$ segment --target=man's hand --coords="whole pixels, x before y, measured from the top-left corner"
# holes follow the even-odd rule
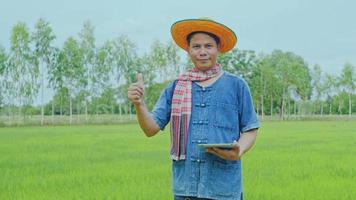
[[[243,155],[254,145],[256,138],[257,133],[257,129],[252,129],[240,135],[238,142],[234,142],[234,147],[231,149],[227,150],[216,148],[207,148],[206,152],[211,153],[223,159],[230,160],[240,160],[242,156]]]
[[[134,83],[130,85],[130,86],[128,89],[128,98],[135,106],[143,104],[144,100],[144,83],[143,78],[141,73],[138,73],[137,76],[137,82]]]
[[[228,160],[240,160],[240,159],[242,155],[241,153],[239,144],[236,142],[235,141],[234,146],[232,149],[224,149],[213,147],[207,148],[205,152],[213,154],[223,159]]]
[[[153,118],[148,111],[146,106],[144,102],[144,83],[143,78],[141,73],[137,73],[137,82],[130,85],[128,89],[128,97],[130,101],[134,104],[136,110],[136,114],[139,124],[141,128],[144,132],[146,136],[150,137],[155,135],[160,129],[159,125],[155,122]]]

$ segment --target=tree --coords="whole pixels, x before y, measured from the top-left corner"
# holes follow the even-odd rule
[[[243,50],[233,49],[231,52],[223,54],[220,55],[218,59],[218,63],[221,64],[224,69],[229,72],[233,74],[239,75],[241,77],[249,83],[250,83],[250,79],[252,78],[252,73],[253,69],[256,65],[257,59],[255,52],[251,50]]]
[[[49,85],[51,86],[54,91],[54,95],[51,102],[52,104],[52,122],[53,122],[55,111],[55,105],[59,105],[59,114],[62,115],[63,113],[63,108],[62,103],[63,98],[61,98],[65,95],[62,95],[66,89],[64,84],[65,72],[65,66],[64,59],[65,57],[63,51],[57,48],[55,48],[51,57],[50,56],[52,65],[49,65],[48,70]],[[59,104],[54,103],[56,102],[59,97]]]
[[[164,58],[166,59],[165,64],[166,62],[166,66],[164,66],[162,71],[164,72],[163,78],[164,77],[165,77],[164,81],[170,81],[178,77],[181,72],[185,70],[185,67],[183,66],[178,66],[178,65],[180,61],[180,57],[178,54],[179,49],[178,48],[172,41],[168,41],[164,47],[163,45],[164,51],[163,53],[165,54]]]
[[[335,91],[337,83],[337,78],[331,75],[326,73],[325,76],[324,86],[323,86],[325,89],[325,94],[327,98],[326,102],[327,101],[329,105],[329,115],[333,114],[332,113],[332,109],[333,101],[332,95],[337,91]]]
[[[73,99],[80,93],[81,89],[81,87],[86,80],[84,76],[82,75],[85,73],[85,69],[83,67],[83,57],[78,43],[72,36],[65,41],[62,51],[63,55],[62,53],[63,58],[61,60],[63,68],[64,74],[64,86],[68,89],[69,93],[70,112],[70,124],[72,124],[73,104]]]
[[[352,112],[352,95],[356,88],[356,81],[355,68],[351,64],[347,63],[343,66],[342,73],[340,79],[340,83],[343,88],[348,95],[349,101],[348,100],[349,108],[349,115],[351,118]]]
[[[21,116],[21,107],[28,104],[32,103],[34,95],[38,92],[38,84],[39,68],[34,63],[34,57],[32,54],[30,47],[30,38],[29,31],[26,24],[20,22],[14,26],[11,32],[11,38],[10,42],[11,48],[9,61],[9,74],[11,81],[12,85],[11,94],[17,99],[16,103],[18,104],[19,108],[19,113]]]
[[[95,113],[98,115],[100,113],[108,114],[109,113],[113,114],[115,110],[115,95],[116,91],[112,88],[105,88],[104,90],[99,97],[94,97],[93,100],[94,101],[92,105],[94,105],[96,106],[92,109],[95,109]]]
[[[94,85],[93,79],[95,79],[94,68],[96,50],[95,45],[94,28],[91,24],[90,21],[86,21],[83,26],[82,30],[79,34],[80,40],[80,49],[82,53],[82,60],[83,66],[85,69],[85,73],[83,74],[85,81],[83,81],[83,94],[85,105],[85,111],[86,121],[88,121],[88,102],[90,102],[92,97],[91,93],[92,94],[94,90],[93,87],[93,83]]]
[[[113,74],[111,73],[113,70],[113,65],[112,46],[110,42],[106,42],[105,44],[98,49],[96,54],[95,57],[95,63],[93,67],[93,72],[92,70],[93,75],[91,79],[92,85],[92,90],[91,92],[92,98],[98,99],[102,96],[105,91],[106,93],[107,94],[114,94],[113,98],[115,97],[114,93],[113,84],[114,80],[110,80],[114,77],[109,75]],[[98,107],[101,107],[101,101],[97,100],[91,102],[95,104],[94,109],[92,109],[92,113],[97,113],[98,115]],[[115,102],[116,101],[107,101],[105,102],[110,102],[111,107],[113,107]],[[105,95],[106,97],[109,95]]]
[[[125,88],[136,79],[136,73],[140,70],[141,66],[139,65],[137,60],[138,58],[136,50],[136,45],[126,36],[121,36],[114,40],[113,43],[112,55],[113,57],[113,73],[116,79],[114,87],[118,89],[117,103],[118,102],[120,106],[124,101],[131,115],[131,103],[127,100],[127,96],[125,92],[120,91],[121,81],[122,75],[124,76],[126,83]]]
[[[344,91],[343,90],[343,86],[342,84],[341,77],[336,77],[335,80],[335,88],[337,92],[337,93],[334,97],[334,101],[337,105],[336,108],[337,108],[336,112],[340,115],[344,114],[343,113],[344,104],[345,104],[343,100],[345,96],[346,96]]]
[[[321,69],[319,65],[315,65],[313,68],[312,73],[312,86],[315,92],[316,98],[316,104],[317,106],[320,102],[320,115],[323,116],[323,102],[321,99],[326,89],[323,78]]]
[[[268,102],[264,100],[269,99],[269,103],[270,105],[269,112],[271,116],[273,115],[274,105],[276,100],[278,96],[281,96],[281,89],[278,85],[278,79],[274,76],[275,74],[271,57],[270,55],[265,55],[261,54],[258,58],[254,67],[250,67],[252,71],[252,76],[250,79],[250,86],[251,90],[257,109],[260,110],[263,119],[265,112],[265,106]]]
[[[56,37],[53,32],[53,31],[48,22],[43,19],[39,19],[36,24],[35,27],[35,31],[32,36],[32,39],[34,43],[35,47],[35,64],[38,69],[40,65],[41,87],[41,125],[45,124],[44,123],[44,97],[45,79],[49,67],[52,63],[53,59],[51,59],[51,57],[54,52],[54,48],[52,45],[52,43]]]
[[[311,91],[310,81],[311,79],[308,67],[302,58],[291,52],[283,52],[279,50],[275,50],[269,55],[262,56],[258,63],[256,70],[260,72],[253,72],[252,87],[257,87],[257,92],[261,92],[263,95],[268,93],[271,99],[271,113],[273,110],[272,106],[274,101],[277,103],[281,119],[284,119],[284,115],[286,112],[286,106],[290,104],[291,100],[296,101],[298,98],[303,99],[309,99]],[[288,108],[288,113],[291,111]],[[259,84],[259,87],[255,86]]]
[[[6,77],[5,73],[7,69],[7,63],[8,57],[6,53],[4,48],[1,45],[0,47],[0,111],[4,106],[5,102],[4,102],[6,91]]]

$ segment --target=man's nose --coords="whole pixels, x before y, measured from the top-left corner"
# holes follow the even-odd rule
[[[202,56],[206,56],[207,54],[207,53],[206,49],[202,48],[201,48],[199,52],[199,55]]]

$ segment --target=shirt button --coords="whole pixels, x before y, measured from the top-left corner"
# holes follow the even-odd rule
[[[199,163],[200,161],[198,158],[197,162]]]
[[[199,123],[200,124],[202,124],[204,122],[200,120]]]
[[[203,103],[202,102],[201,107],[205,107],[205,104]]]

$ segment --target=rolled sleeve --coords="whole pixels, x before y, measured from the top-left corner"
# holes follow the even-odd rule
[[[165,126],[169,123],[170,119],[171,109],[171,104],[173,92],[175,84],[175,82],[173,82],[167,86],[162,92],[153,109],[150,114],[158,125],[159,125],[160,129],[160,130],[164,130]]]
[[[258,118],[253,105],[253,101],[250,92],[249,88],[246,82],[242,80],[242,88],[241,86],[240,90],[239,103],[240,101],[239,108],[240,129],[241,133],[243,133],[253,129],[257,129],[261,126],[260,125]]]

